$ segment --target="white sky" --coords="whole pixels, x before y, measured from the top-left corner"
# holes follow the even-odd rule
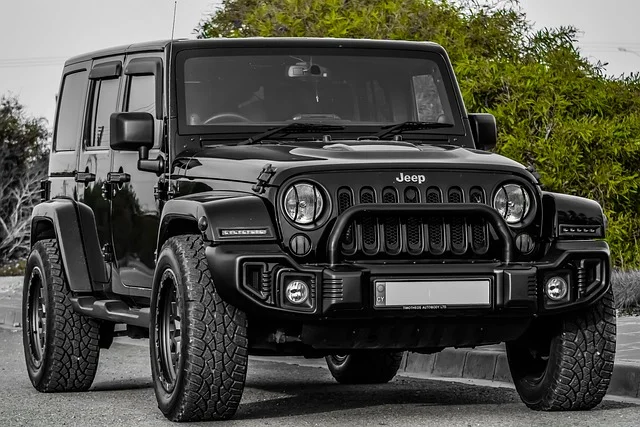
[[[44,117],[52,124],[55,106],[54,101],[58,88],[63,61],[68,57],[102,48],[136,42],[170,38],[174,0],[0,0],[0,95],[10,93],[16,95],[31,115]],[[614,75],[640,71],[640,40],[637,23],[640,16],[640,0],[521,0],[522,6],[537,27],[573,25],[582,31],[579,45],[584,53],[593,60],[598,59],[609,64],[607,72]],[[194,37],[193,30],[201,19],[212,12],[220,0],[179,0],[175,37]]]

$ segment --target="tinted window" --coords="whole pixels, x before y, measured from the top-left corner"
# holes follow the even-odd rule
[[[81,132],[81,123],[87,83],[88,72],[83,71],[65,76],[63,84],[58,114],[54,136],[55,140],[54,145],[56,151],[73,150],[76,148]]]
[[[456,124],[438,61],[425,57],[377,56],[379,52],[360,51],[357,56],[325,54],[323,50],[309,49],[307,53],[244,55],[187,57],[179,71],[182,87],[179,92],[183,107],[180,113],[182,123],[193,126],[241,125],[280,123],[306,119],[341,120],[348,126],[358,124],[378,125],[412,120],[433,121]]]
[[[110,134],[110,130],[109,126],[111,113],[116,112],[119,83],[119,79],[111,79],[107,80],[96,80],[94,88],[94,96],[92,108],[92,115],[91,136],[87,146],[96,147],[109,144]]]
[[[127,111],[132,112],[148,112],[155,116],[155,77],[152,75],[144,75],[142,76],[131,76],[130,78]]]

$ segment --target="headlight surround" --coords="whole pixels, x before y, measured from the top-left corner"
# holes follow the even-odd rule
[[[309,225],[317,223],[322,217],[325,209],[325,202],[322,190],[315,184],[308,182],[300,182],[290,186],[285,193],[283,207],[286,216],[295,223],[301,225]]]
[[[509,225],[517,224],[523,221],[529,213],[531,209],[531,199],[526,189],[522,185],[511,183],[501,186],[495,194],[493,201],[493,206]]]

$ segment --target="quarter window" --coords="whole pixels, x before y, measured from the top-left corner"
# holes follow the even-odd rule
[[[81,134],[82,108],[84,104],[87,85],[88,71],[82,71],[65,76],[63,81],[62,90],[55,130],[54,133],[54,151],[74,150],[77,146]]]
[[[130,76],[129,91],[127,106],[127,111],[132,112],[147,112],[151,114],[155,117],[155,76],[151,75],[136,75]]]
[[[92,147],[98,147],[109,144],[110,136],[110,117],[112,113],[116,112],[117,108],[117,103],[119,84],[119,79],[110,79],[106,80],[96,80],[94,87],[94,97],[92,105],[92,121],[90,129],[91,131],[87,146]]]

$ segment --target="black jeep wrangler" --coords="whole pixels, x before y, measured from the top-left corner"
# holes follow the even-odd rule
[[[591,409],[603,399],[613,370],[616,330],[603,211],[595,201],[543,191],[534,172],[488,150],[496,144],[496,120],[489,114],[467,114],[446,51],[433,43],[327,39],[221,39],[135,44],[74,57],[66,62],[59,96],[48,180],[42,183],[43,202],[34,208],[24,293],[24,347],[28,373],[35,388],[44,392],[87,390],[96,375],[100,349],[109,347],[115,334],[149,339],[152,371],[159,408],[173,421],[231,418],[240,404],[250,354],[325,357],[331,373],[339,383],[382,383],[394,378],[405,350],[428,354],[450,347],[470,347],[504,342],[517,391],[527,406],[541,410]]]

